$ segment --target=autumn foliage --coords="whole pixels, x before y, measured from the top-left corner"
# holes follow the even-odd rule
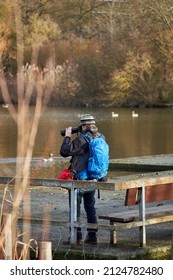
[[[55,74],[56,78],[53,93],[49,104],[58,106],[71,104],[76,105],[121,105],[125,104],[134,105],[149,105],[173,102],[173,96],[172,92],[173,82],[172,66],[173,28],[172,24],[173,12],[171,0],[163,1],[154,0],[114,1],[94,0],[90,1],[86,0],[55,1],[33,0],[29,1],[21,0],[14,0],[19,3],[24,33],[24,65],[32,65],[37,62],[36,66],[43,70],[48,57],[53,57]],[[14,15],[11,11],[11,1],[7,0],[0,4],[0,60],[9,84],[15,89],[17,62],[16,31],[14,27]],[[15,103],[17,99],[15,90],[12,97]],[[35,103],[34,93],[30,102]]]

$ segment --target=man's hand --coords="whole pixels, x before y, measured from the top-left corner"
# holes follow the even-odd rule
[[[72,132],[71,134],[72,131],[72,127],[68,127],[67,129],[66,127],[66,131],[65,136],[71,137]]]

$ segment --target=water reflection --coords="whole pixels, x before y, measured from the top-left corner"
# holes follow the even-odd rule
[[[172,126],[173,118],[173,109],[136,109],[135,112],[139,114],[138,118],[132,118],[132,109],[128,108],[84,108],[80,109],[68,108],[48,108],[42,116],[39,127],[34,150],[32,166],[35,173],[36,164],[44,157],[47,157],[50,152],[52,152],[56,158],[55,162],[51,168],[41,167],[41,171],[47,169],[47,173],[52,170],[56,171],[61,168],[59,150],[63,139],[60,133],[60,129],[70,126],[77,126],[80,119],[78,116],[79,114],[88,113],[92,114],[95,118],[100,131],[105,135],[110,147],[110,158],[121,158],[161,154],[166,154],[173,153],[173,146],[172,148],[173,138]],[[0,108],[0,127],[1,131],[0,146],[0,158],[6,158],[6,163],[8,167],[13,164],[9,162],[9,159],[15,159],[16,155],[16,137],[17,139],[16,125],[9,114],[7,109]],[[112,111],[118,115],[118,117],[114,118],[112,116]],[[2,162],[0,162],[0,166],[2,167]]]

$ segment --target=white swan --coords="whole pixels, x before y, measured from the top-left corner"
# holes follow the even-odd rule
[[[138,117],[138,114],[136,113],[134,112],[136,111],[132,111],[132,117]]]
[[[4,108],[8,108],[8,104],[3,104],[2,107]]]
[[[54,154],[50,153],[48,158],[44,158],[43,161],[45,162],[49,162],[53,161],[53,155]]]
[[[112,112],[112,117],[114,118],[119,116],[119,114]]]

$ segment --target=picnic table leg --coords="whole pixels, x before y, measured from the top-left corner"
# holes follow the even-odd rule
[[[113,221],[110,221],[110,225],[114,225],[114,230],[110,230],[110,244],[114,244],[114,246],[117,242],[117,238],[116,225]]]
[[[71,191],[70,200],[70,225],[71,229],[70,233],[71,231],[70,240],[70,244],[75,245],[77,241],[77,228],[75,226],[75,222],[77,222],[77,190],[73,187],[75,186],[71,185],[71,188],[70,193]]]
[[[145,217],[145,212],[146,214],[145,205],[145,188],[142,184],[142,186],[139,190],[140,195],[139,212],[139,220],[143,222],[143,224],[140,228],[139,226],[139,231],[140,245],[141,247],[145,247],[146,245],[146,234]]]

